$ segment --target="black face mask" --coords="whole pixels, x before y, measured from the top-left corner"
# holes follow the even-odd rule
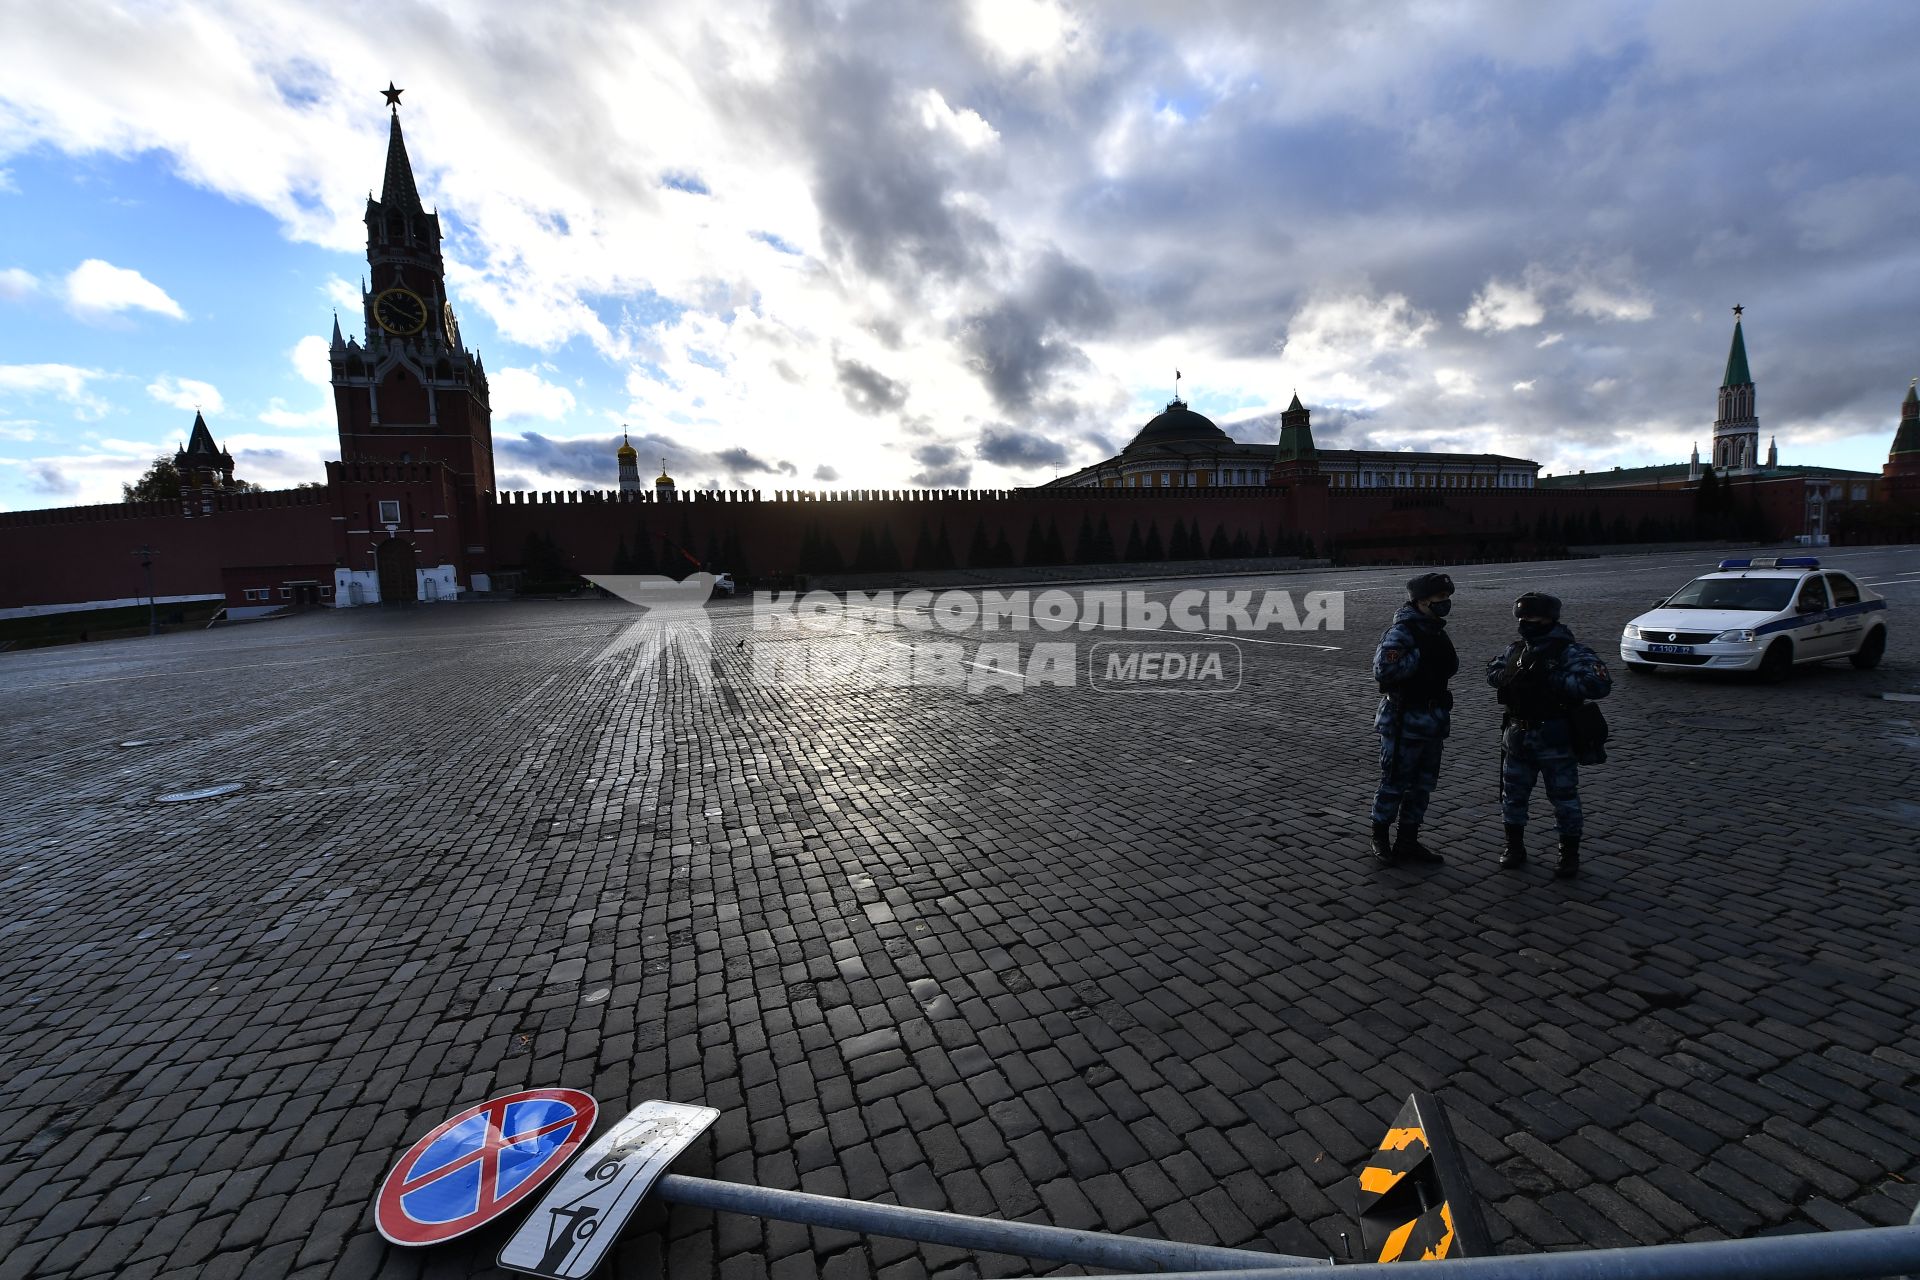
[[[1552,631],[1555,626],[1554,622],[1538,620],[1528,621],[1523,620],[1518,623],[1518,629],[1521,636],[1530,640],[1544,637]]]
[[[1424,608],[1428,615],[1437,619],[1446,617],[1451,612],[1452,600],[1443,598],[1429,602]]]

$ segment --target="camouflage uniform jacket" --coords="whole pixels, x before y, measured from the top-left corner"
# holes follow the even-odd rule
[[[1556,624],[1546,635],[1524,642],[1529,650],[1528,663],[1544,665],[1544,692],[1570,704],[1580,701],[1596,701],[1607,696],[1613,687],[1611,677],[1604,663],[1593,650],[1575,641],[1570,630],[1562,624]],[[1513,678],[1508,671],[1510,649],[1487,662],[1487,683],[1497,689],[1508,687]],[[1544,736],[1541,745],[1550,749],[1571,748],[1571,736],[1565,720],[1555,720],[1539,731]]]
[[[1444,621],[1427,617],[1410,603],[1400,607],[1379,641],[1373,660],[1373,675],[1383,694],[1376,712],[1374,731],[1380,735],[1405,739],[1431,739],[1447,737],[1450,731],[1450,696],[1444,696],[1429,706],[1404,706],[1395,691],[1406,685],[1420,668],[1422,632],[1429,635],[1444,630]]]

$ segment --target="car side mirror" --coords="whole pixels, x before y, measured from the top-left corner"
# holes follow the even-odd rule
[[[1667,598],[1656,598],[1652,603],[1652,607],[1657,608],[1664,606],[1667,602]]]

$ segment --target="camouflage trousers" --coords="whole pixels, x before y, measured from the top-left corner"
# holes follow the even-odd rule
[[[1423,820],[1431,793],[1437,784],[1444,740],[1439,738],[1400,738],[1397,743],[1393,735],[1381,734],[1380,739],[1381,781],[1376,791],[1370,818],[1376,824],[1391,823],[1397,815],[1405,825],[1418,826]]]
[[[1563,750],[1540,751],[1529,739],[1534,735],[1516,729],[1508,732],[1501,778],[1500,796],[1503,821],[1509,825],[1524,826],[1527,821],[1528,806],[1536,778],[1543,780],[1547,797],[1553,808],[1557,829],[1562,835],[1579,836],[1583,828],[1583,818],[1578,789],[1578,767],[1570,753]]]

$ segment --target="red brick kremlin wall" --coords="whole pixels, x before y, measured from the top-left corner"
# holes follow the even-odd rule
[[[1235,555],[1308,553],[1351,563],[1460,561],[1550,555],[1567,546],[1696,538],[1695,497],[1685,490],[1347,491],[1308,481],[1286,486],[1177,494],[1147,490],[858,491],[816,494],[691,491],[668,501],[611,492],[485,495],[418,558],[424,566],[456,559],[463,583],[474,570],[518,571],[543,539],[571,573],[683,572],[693,567],[679,549],[709,567],[767,581],[826,572],[1125,560],[1137,528],[1142,558],[1215,558],[1219,540]],[[358,474],[336,474],[337,488],[217,497],[212,515],[186,517],[178,501],[0,513],[0,608],[137,597],[146,590],[135,549],[147,544],[156,550],[154,588],[158,595],[213,594],[258,579],[265,584],[276,566],[301,579],[341,561],[335,500],[365,506]],[[1798,531],[1799,509],[1784,498],[1768,519],[1777,532]]]
[[[1467,560],[1548,554],[1567,544],[1694,538],[1692,493],[1619,490],[1572,494],[1535,490],[1443,494],[1424,491],[1350,491],[1308,484],[1265,489],[1209,490],[1170,495],[1163,491],[1115,489],[1053,490],[878,491],[808,494],[689,491],[663,503],[649,494],[507,494],[493,504],[489,520],[495,568],[512,569],[527,556],[529,538],[551,538],[574,573],[610,572],[624,550],[628,572],[687,568],[676,547],[717,569],[760,576],[825,571],[823,543],[832,543],[832,560],[850,571],[867,567],[891,545],[898,568],[920,568],[918,552],[945,544],[953,567],[969,568],[980,544],[1023,565],[1030,543],[1057,551],[1040,563],[1080,563],[1083,523],[1115,559],[1124,559],[1136,527],[1143,542],[1158,541],[1161,558],[1172,558],[1176,523],[1201,545],[1182,558],[1208,558],[1217,537],[1241,554],[1310,553],[1355,562]]]
[[[222,569],[255,566],[331,566],[335,559],[331,496],[323,489],[303,489],[227,495],[212,499],[212,514],[185,515],[181,501],[125,503],[0,513],[0,608],[146,597],[147,583],[137,548],[152,548],[154,596],[216,595],[223,591]]]

